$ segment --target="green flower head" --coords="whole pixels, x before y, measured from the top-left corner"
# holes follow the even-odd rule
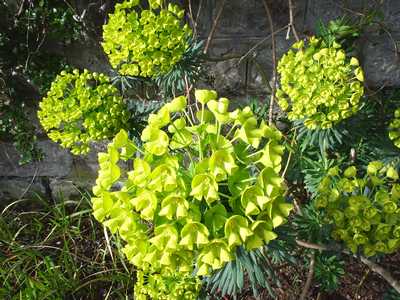
[[[301,41],[295,44],[280,60],[278,66],[278,72],[281,77],[281,87],[277,92],[277,99],[282,109],[288,112],[288,119],[293,120],[304,120],[304,125],[310,129],[329,128],[352,115],[358,111],[360,99],[364,92],[363,85],[364,76],[356,58],[347,58],[343,50],[337,45],[329,47],[321,40],[311,37],[306,45]]]
[[[191,35],[191,31],[187,24],[183,24],[184,11],[176,5],[170,4],[165,8],[164,1],[158,0],[149,0],[149,9],[139,9],[139,1],[127,1],[116,4],[114,13],[109,15],[109,19],[107,24],[103,26],[103,37],[104,41],[102,45],[105,52],[108,55],[111,65],[118,70],[120,74],[133,76],[152,77],[168,73],[181,58],[188,46],[188,39]]]

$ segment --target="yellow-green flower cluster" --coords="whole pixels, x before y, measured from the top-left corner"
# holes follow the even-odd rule
[[[336,42],[332,47],[327,47],[324,42],[312,36],[306,44],[302,41],[295,43],[289,51],[279,60],[278,69],[280,76],[281,88],[277,90],[277,99],[282,109],[288,112],[288,119],[293,120],[304,120],[304,125],[310,129],[326,129],[349,117],[358,111],[360,99],[364,92],[363,85],[364,78],[362,70],[356,57],[347,58],[345,53]]]
[[[128,137],[126,131],[121,131],[108,146],[108,152],[99,154],[100,168],[92,200],[94,216],[113,232],[118,232],[127,243],[123,250],[129,261],[142,270],[166,270],[172,272],[192,272],[195,264],[197,275],[208,274],[233,259],[237,247],[242,245],[249,249],[255,249],[276,238],[274,228],[284,223],[293,206],[284,200],[285,187],[282,178],[279,174],[284,147],[280,145],[281,134],[278,130],[258,121],[249,107],[229,112],[229,99],[217,97],[216,91],[198,90],[195,93],[200,109],[195,120],[189,117],[186,97],[180,96],[165,105],[155,114],[149,116],[148,125],[142,132],[143,149],[139,149]],[[117,165],[120,160],[132,161],[132,169],[126,172]]]
[[[62,72],[56,78],[52,84],[47,96],[43,98],[39,105],[38,117],[43,128],[47,131],[49,138],[56,142],[60,142],[63,147],[71,149],[72,153],[77,154],[84,154],[90,151],[89,143],[111,137],[123,127],[128,117],[122,98],[119,95],[118,91],[110,82],[109,78],[103,74],[91,73],[86,70],[81,73],[75,69],[72,73]]]
[[[139,9],[139,0],[128,0],[121,3],[116,4],[114,13],[110,14],[108,23],[103,26],[103,48],[109,59],[112,66],[118,69],[120,73],[124,75],[148,77],[154,77],[169,72],[172,68],[181,58],[188,46],[187,40],[191,34],[191,30],[187,24],[183,25],[183,21],[184,11],[176,5],[172,4],[168,4],[167,8],[163,8],[162,1],[149,1],[150,9]]]
[[[148,300],[152,299],[163,300],[197,300],[201,287],[201,281],[198,277],[194,277],[187,273],[175,272],[144,272],[141,270],[137,270],[137,277],[134,290],[135,299],[140,300]]]
[[[338,167],[330,169],[327,176],[323,180],[319,188],[319,194],[315,200],[316,206],[326,212],[326,221],[334,226],[332,235],[334,239],[343,241],[352,252],[363,251],[364,255],[371,256],[380,253],[392,253],[400,249],[400,184],[398,172],[391,166],[385,166],[382,162],[374,161],[369,164],[365,176],[361,177],[357,176],[357,170],[354,166],[347,168],[341,175]]]
[[[393,142],[396,147],[400,148],[400,108],[399,108],[395,111],[394,118],[390,124],[389,127],[389,137]]]

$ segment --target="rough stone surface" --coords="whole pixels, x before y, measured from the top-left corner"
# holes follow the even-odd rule
[[[263,5],[263,1],[249,0],[244,1],[233,0],[228,2],[222,14],[209,51],[210,56],[223,60],[212,65],[210,72],[214,80],[215,88],[233,95],[244,94],[257,95],[266,93],[266,83],[265,76],[270,82],[272,54],[271,39],[262,40],[270,34],[265,11]],[[371,87],[395,87],[400,86],[400,52],[396,57],[395,46],[400,37],[400,0],[388,0],[381,3],[380,10],[383,16],[382,24],[376,24],[359,39],[361,62],[365,70],[367,84]],[[296,27],[300,36],[313,34],[319,21],[326,23],[332,20],[347,16],[354,19],[354,15],[366,14],[369,10],[373,9],[374,1],[364,0],[343,1],[321,0],[299,0],[294,2],[294,15]],[[269,1],[274,23],[274,31],[278,30],[289,23],[289,13],[287,1]],[[200,27],[202,37],[206,38],[211,29],[212,21],[217,14],[219,1],[206,1],[203,11],[202,20],[207,20],[207,26]],[[276,36],[276,49],[278,60],[294,41],[292,33],[286,40],[286,29]],[[258,43],[260,44],[243,59],[244,55]]]
[[[44,152],[44,159],[40,162],[28,164],[21,166],[17,165],[19,159],[18,154],[11,143],[0,143],[0,177],[32,177],[36,176],[59,177],[67,176],[70,173],[72,165],[72,156],[68,151],[63,149],[58,145],[50,141],[41,141],[37,143],[39,147]]]
[[[0,207],[7,205],[8,202],[14,200],[18,200],[23,198],[36,197],[37,195],[42,196],[46,195],[46,188],[42,183],[40,178],[37,177],[33,180],[29,181],[24,178],[0,178]]]
[[[227,0],[208,53],[212,60],[208,66],[209,80],[199,86],[215,88],[220,95],[230,97],[233,101],[233,106],[255,97],[265,101],[269,96],[269,87],[272,80],[272,44],[269,36],[271,32],[262,0]],[[330,0],[293,0],[295,24],[300,37],[313,34],[320,19],[324,23],[347,15],[353,18],[356,15],[365,14],[379,2],[378,12],[382,15],[382,20],[372,26],[359,38],[358,53],[365,72],[367,85],[372,88],[387,87],[400,87],[400,53],[396,53],[396,46],[400,47],[400,0],[375,1],[365,0],[340,1]],[[88,156],[72,156],[68,151],[49,141],[41,141],[39,145],[46,155],[42,162],[18,167],[18,155],[10,143],[0,143],[0,202],[4,199],[19,199],[21,195],[28,196],[35,192],[50,195],[54,198],[79,196],[81,190],[91,190],[97,175],[97,153],[107,148],[105,142],[93,146],[94,150]],[[69,63],[74,66],[111,74],[110,67],[99,43],[85,41],[66,46],[54,45],[53,50],[58,53],[67,57]],[[267,0],[271,9],[275,31],[280,30],[276,35],[276,51],[278,60],[294,41],[292,32],[287,36],[286,26],[289,21],[288,1],[279,1]],[[198,4],[202,3],[199,19],[198,34],[203,39],[207,38],[219,9],[221,1],[214,0],[192,1],[194,14],[197,15]],[[35,118],[36,102],[32,103],[32,121],[42,134]],[[178,0],[186,5],[188,1]],[[25,192],[28,186],[30,191]]]
[[[81,191],[77,185],[75,184],[73,180],[63,179],[59,179],[55,178],[50,180],[50,184],[49,185],[51,193],[53,199],[69,199],[78,197],[81,193]]]

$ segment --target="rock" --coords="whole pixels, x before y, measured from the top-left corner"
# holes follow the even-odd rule
[[[0,178],[0,207],[3,207],[9,203],[9,201],[14,201],[23,198],[30,198],[40,196],[46,196],[46,188],[42,183],[40,178],[36,177],[33,181],[29,181],[24,179],[18,178]]]
[[[361,59],[360,60],[365,72],[366,81],[369,87],[373,88],[388,87],[400,87],[400,61],[399,57],[400,53],[396,56],[395,48],[395,44],[400,38],[400,1],[396,0],[382,1],[379,11],[382,15],[382,19],[375,19],[378,21],[372,26],[365,26],[364,30],[368,29],[363,36],[358,41]],[[305,18],[304,30],[310,32],[314,32],[319,21],[322,21],[325,25],[331,20],[339,19],[345,16],[351,19],[360,18],[355,13],[359,12],[364,13],[372,9],[376,10],[374,2],[367,0],[357,0],[349,1],[345,4],[337,1],[332,1],[325,0],[321,1],[308,1],[308,6],[305,12]]]
[[[71,180],[65,179],[50,179],[50,183],[49,185],[53,199],[61,200],[65,200],[75,198],[79,198],[81,194],[81,192],[78,186],[74,184],[75,183]]]
[[[400,86],[400,53],[396,54],[393,42],[386,36],[380,36],[368,37],[364,43],[361,52],[361,61],[365,74],[367,85],[372,88],[389,87],[396,87]]]
[[[11,143],[0,142],[0,177],[32,177],[36,176],[59,177],[67,176],[71,172],[72,162],[72,157],[68,150],[63,149],[57,144],[48,140],[46,141],[38,141],[38,147],[44,152],[44,157],[42,161],[28,164],[22,166],[18,165],[19,156],[14,147]]]

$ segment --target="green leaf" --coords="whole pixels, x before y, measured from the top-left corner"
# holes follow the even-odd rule
[[[267,196],[273,197],[276,194],[280,195],[281,186],[283,182],[283,178],[279,176],[279,175],[274,169],[270,167],[265,167],[260,173],[257,179],[258,184],[261,186]]]
[[[229,247],[242,244],[246,241],[248,237],[252,235],[252,233],[248,226],[248,222],[246,218],[242,216],[238,215],[234,215],[229,218],[226,222],[224,227],[225,237],[227,238]]]
[[[115,137],[113,140],[113,142],[116,148],[120,148],[125,146],[127,144],[128,140],[128,135],[126,131],[122,129]]]
[[[182,228],[181,233],[181,239],[179,245],[183,246],[190,250],[193,250],[195,244],[198,247],[209,243],[208,236],[209,236],[209,232],[206,226],[198,222],[189,222]]]
[[[146,190],[141,190],[136,197],[131,200],[132,205],[135,207],[136,211],[140,212],[141,215],[143,219],[150,221],[152,221],[154,216],[155,211],[157,208],[157,199],[156,195],[152,191]]]
[[[196,89],[195,92],[195,97],[198,102],[204,105],[205,104],[211,100],[216,100],[218,96],[217,97],[217,92],[212,90],[202,90]]]
[[[161,204],[161,209],[159,213],[160,216],[164,216],[168,218],[166,219],[173,220],[174,218],[178,219],[181,219],[188,216],[189,203],[185,199],[178,195],[170,195],[164,199]]]
[[[246,248],[249,250],[255,249],[260,247],[264,245],[270,241],[276,238],[277,238],[277,234],[276,234],[272,231],[273,227],[272,223],[271,222],[261,221],[255,221],[251,226],[251,230],[255,233],[251,236],[249,238],[246,242]]]
[[[224,206],[224,205],[220,204],[220,203],[210,207],[206,212],[204,216],[205,223],[208,228],[211,232],[215,234],[219,229],[223,228],[227,218],[227,212]]]
[[[253,186],[248,186],[243,192],[241,196],[241,203],[243,207],[245,210],[245,214],[249,216],[251,215],[255,215],[259,214],[263,207],[260,207],[259,203],[257,202],[257,198],[259,197],[263,197],[264,195],[263,191],[260,186],[255,185]]]
[[[176,250],[178,246],[178,232],[175,226],[171,224],[163,224],[163,225],[155,227],[154,232],[154,237],[150,239],[150,243],[154,245],[159,251],[163,251]]]
[[[218,185],[213,177],[207,174],[197,174],[193,179],[191,184],[192,190],[190,194],[191,196],[195,196],[193,197],[198,200],[202,200],[204,198],[207,202],[209,204],[219,199],[218,190]]]

